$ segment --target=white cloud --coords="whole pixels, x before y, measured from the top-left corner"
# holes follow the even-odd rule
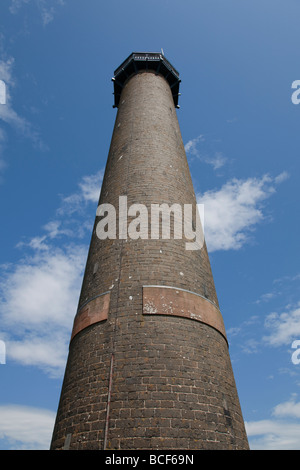
[[[283,276],[279,278],[274,280],[274,284],[281,284],[286,282],[291,283],[289,282],[299,281],[300,279],[300,273],[297,274],[292,276]]]
[[[68,343],[70,336],[71,329],[65,329],[61,332],[59,332],[59,324],[56,328],[51,327],[51,334],[49,331],[46,335],[42,336],[40,331],[39,337],[31,334],[19,341],[8,341],[6,342],[10,359],[16,361],[20,364],[27,366],[28,365],[37,367],[41,369],[51,377],[56,378],[62,376],[66,363],[66,358]],[[71,320],[70,311],[65,313]]]
[[[7,106],[7,93],[8,95],[7,87],[7,83],[12,83],[13,86],[11,71],[11,67],[14,59],[10,59],[6,61],[0,60],[0,79],[4,84],[4,88],[1,89],[4,94],[4,96],[1,95],[0,114],[0,119],[5,107]],[[6,166],[4,158],[4,148],[6,141],[6,133],[3,128],[0,128],[0,173]]]
[[[300,418],[300,402],[296,402],[296,397],[292,395],[291,399],[285,402],[279,404],[273,409],[273,413],[272,414],[277,417],[285,417]]]
[[[257,304],[270,302],[269,301],[272,299],[276,296],[276,293],[274,292],[267,292],[269,293],[262,294],[259,298],[259,299],[254,302]]]
[[[220,152],[214,152],[216,153],[212,156],[204,156],[203,159],[204,162],[209,164],[212,165],[214,170],[216,170],[224,166],[227,160],[227,158]]]
[[[252,422],[245,422],[246,430],[248,437],[251,450],[300,450],[300,424],[296,422],[292,422],[284,420],[278,420],[266,419]]]
[[[6,104],[0,105],[0,120],[9,125],[23,136],[31,140],[36,148],[40,150],[47,150],[47,146],[43,143],[38,131],[23,117],[18,114],[14,108],[12,102],[12,96],[11,91],[17,83],[13,74],[13,70],[15,59],[11,57],[5,60],[0,60],[0,79],[3,80],[6,86]],[[1,149],[1,145],[6,137],[1,130],[0,139],[0,151]]]
[[[59,249],[49,245],[47,250],[26,258],[16,265],[6,270],[1,284],[0,299],[1,332],[5,335],[7,351],[7,361],[13,360],[26,365],[30,364],[41,368],[53,376],[58,376],[62,373],[66,358],[68,344],[73,321],[76,312],[87,251],[87,247],[77,246]]]
[[[8,10],[13,14],[17,14],[22,6],[30,3],[34,3],[37,7],[41,16],[42,21],[44,26],[53,21],[57,9],[55,8],[58,6],[62,6],[65,4],[63,0],[11,0],[11,4]]]
[[[238,345],[242,352],[246,354],[255,354],[260,352],[261,348],[261,344],[259,340],[249,337],[252,333],[253,329],[257,330],[256,331],[261,329],[261,321],[259,316],[253,314],[249,319],[242,322],[239,326],[228,328],[227,333],[228,338],[230,344],[233,338],[238,336],[238,340],[235,338],[235,344],[238,341]]]
[[[12,72],[14,63],[14,58],[10,57],[9,59],[3,60],[0,61],[0,77],[6,85],[5,90],[6,88],[6,97],[5,101],[9,100],[10,98],[9,88],[6,86],[8,85],[11,87],[15,86],[15,80],[14,80]]]
[[[246,429],[250,444],[250,448],[254,450],[262,449],[263,450],[300,450],[300,424],[297,420],[300,416],[300,403],[295,401],[297,397],[293,396],[289,401],[278,404],[273,408],[272,413],[273,418],[245,423]]]
[[[293,307],[291,306],[288,307],[286,312],[279,314],[275,312],[269,314],[266,318],[265,323],[265,328],[271,333],[263,337],[263,340],[268,344],[272,346],[279,346],[292,344],[291,343],[294,338],[300,337],[300,302],[298,305]]]
[[[49,410],[17,405],[2,405],[0,408],[0,439],[5,439],[9,441],[9,450],[49,450],[52,434],[55,418],[55,413]]]
[[[266,174],[260,178],[249,178],[245,180],[234,179],[223,185],[220,189],[208,191],[197,196],[197,200],[199,204],[204,204],[205,222],[205,236],[209,251],[224,250],[232,249],[237,250],[241,248],[249,239],[250,234],[258,223],[265,219],[262,203],[274,193],[276,184],[281,179],[278,177],[272,178]]]
[[[241,347],[242,351],[247,354],[254,354],[258,352],[259,352],[260,343],[256,340],[252,338],[253,339],[246,339],[242,342]]]
[[[82,182],[79,183],[80,188],[82,192],[82,196],[85,201],[96,202],[98,202],[99,198],[100,190],[100,184],[102,181],[103,176],[103,172],[101,169],[99,172],[93,175],[85,176],[83,177]]]
[[[100,191],[102,182],[103,174],[103,170],[99,170],[96,174],[85,176],[82,179],[79,183],[80,190],[68,196],[62,198],[62,202],[57,212],[61,216],[65,214],[69,216],[75,212],[82,212],[87,203],[97,203],[99,199]]]
[[[79,190],[70,196],[63,198],[61,207],[57,210],[56,219],[49,222],[43,227],[45,234],[36,236],[27,242],[22,241],[18,245],[23,255],[18,264],[2,266],[2,281],[0,287],[0,315],[1,335],[5,340],[7,348],[7,361],[14,360],[21,364],[37,366],[52,376],[60,376],[64,369],[71,330],[77,307],[88,248],[87,244],[79,244],[77,240],[87,234],[87,227],[92,228],[92,221],[86,221],[87,214],[93,215],[89,208],[98,200],[103,171],[92,175],[84,176],[79,183]],[[73,238],[74,244],[69,243]]]
[[[184,147],[185,148],[185,152],[190,154],[193,155],[198,156],[199,151],[198,153],[197,145],[199,142],[203,142],[205,140],[203,135],[199,135],[199,136],[187,142]]]
[[[227,160],[227,159],[221,152],[212,150],[208,153],[202,149],[199,149],[199,144],[207,141],[203,135],[199,135],[199,136],[189,141],[185,144],[185,151],[188,156],[192,158],[196,158],[200,161],[208,164],[212,166],[214,170],[216,170],[224,166]]]
[[[80,274],[83,268],[82,257],[86,254],[86,250],[80,250],[78,246],[63,251],[57,248],[49,247],[49,252],[38,254],[31,258],[26,258],[25,263],[20,263],[2,284],[2,295],[5,300],[5,309],[3,308],[2,321],[4,325],[12,322],[19,326],[31,326],[48,323],[54,323],[58,322],[64,326],[69,323],[63,312],[68,311],[70,300],[72,306],[74,302],[71,299],[78,289],[78,273]],[[1,302],[1,308],[4,304]]]
[[[300,278],[300,274],[295,274],[297,275],[283,276],[273,281],[273,288],[274,289],[260,295],[258,299],[254,303],[257,305],[261,304],[265,304],[280,298],[289,298],[291,304],[291,300],[294,296],[298,291],[298,286],[293,285],[295,282],[299,282]],[[294,295],[291,295],[291,291],[294,294]]]
[[[61,239],[64,237],[71,239],[82,239],[86,236],[87,232],[91,232],[94,222],[92,218],[96,213],[96,206],[94,214],[90,209],[92,204],[98,202],[100,193],[103,175],[103,169],[94,174],[83,176],[81,180],[78,184],[79,190],[68,196],[62,196],[60,205],[56,211],[54,218],[45,224],[42,228],[45,233],[42,235],[34,237],[27,242],[22,241],[17,244],[19,248],[26,246],[38,251],[48,251],[49,247],[48,243],[52,242],[56,239]]]
[[[43,228],[46,232],[45,237],[38,237],[35,241],[36,244],[40,244],[42,249],[45,238],[55,239],[64,236],[71,238],[83,238],[87,232],[91,232],[93,224],[92,215],[93,215],[92,211],[90,214],[91,218],[87,219],[87,207],[95,203],[95,210],[94,215],[96,212],[96,204],[99,199],[103,175],[103,170],[99,170],[97,173],[84,176],[78,185],[80,189],[68,196],[63,196],[59,208],[57,209],[55,218],[47,223]]]
[[[275,178],[275,183],[277,184],[281,183],[285,181],[290,178],[288,177],[291,175],[287,174],[289,173],[285,171],[283,172],[276,177]]]
[[[30,3],[28,2],[31,0],[11,0],[11,4],[9,8],[9,10],[12,14],[16,14],[22,6],[24,4]]]

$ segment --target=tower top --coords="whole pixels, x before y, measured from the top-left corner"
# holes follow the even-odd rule
[[[142,70],[151,70],[158,74],[158,73],[165,77],[169,84],[171,89],[175,107],[179,108],[178,104],[179,90],[179,84],[181,81],[179,78],[179,73],[171,64],[161,52],[148,53],[142,52],[132,52],[127,58],[114,72],[114,76],[112,80],[114,84],[114,107],[118,107],[122,89],[127,79]]]

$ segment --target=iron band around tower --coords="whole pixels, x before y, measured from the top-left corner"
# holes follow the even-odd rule
[[[143,314],[150,315],[167,315],[181,317],[207,324],[220,332],[227,342],[226,334],[223,319],[220,311],[212,301],[196,293],[184,289],[167,286],[151,286],[143,286]]]
[[[162,75],[166,79],[169,84],[171,89],[175,107],[179,109],[178,100],[180,95],[179,90],[179,85],[181,81],[179,78],[179,73],[161,53],[146,53],[134,52],[114,71],[114,76],[112,80],[114,84],[114,103],[113,107],[118,107],[121,93],[125,83],[131,76],[140,72],[140,71],[151,70],[158,74]]]
[[[110,299],[110,292],[106,292],[94,297],[88,301],[84,303],[78,311],[75,317],[71,337],[71,341],[79,332],[88,327],[94,324],[102,321],[107,320],[109,311]]]
[[[180,288],[168,286],[160,286],[151,285],[147,286],[143,286],[143,315],[163,315],[181,317],[204,323],[210,326],[220,332],[227,342],[226,334],[223,319],[221,313],[214,303],[199,294]],[[110,300],[110,292],[106,292],[87,301],[78,311],[75,318],[71,337],[71,341],[82,330],[94,324],[108,319]]]

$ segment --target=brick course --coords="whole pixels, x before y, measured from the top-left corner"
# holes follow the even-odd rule
[[[72,338],[53,436],[51,449],[63,449],[67,435],[71,434],[70,449],[148,449],[248,449],[248,444],[225,337],[216,329],[205,323],[180,316],[143,314],[143,286],[154,285],[174,287],[193,292],[207,299],[219,309],[218,302],[206,247],[198,251],[186,251],[185,240],[131,240],[100,240],[96,235],[96,217],[79,302],[78,309],[100,294],[110,292],[108,319],[86,326]],[[127,195],[128,207],[135,202],[149,207],[152,203],[196,204],[196,200],[169,84],[160,75],[147,71],[132,76],[123,88],[109,152],[99,203],[109,203],[118,208],[119,196]],[[109,426],[106,425],[109,387],[110,382]]]

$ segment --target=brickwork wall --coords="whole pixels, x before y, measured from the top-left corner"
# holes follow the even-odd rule
[[[62,449],[70,433],[70,449],[135,449],[248,449],[248,444],[225,337],[219,331],[208,325],[192,319],[167,315],[143,315],[143,286],[155,285],[175,287],[199,294],[219,307],[206,247],[198,251],[186,251],[185,240],[131,240],[99,240],[95,231],[100,218],[96,218],[78,308],[97,296],[109,291],[110,298],[108,318],[81,330],[72,338],[51,449]],[[134,203],[145,204],[150,209],[150,203],[195,204],[195,196],[170,88],[164,78],[151,72],[144,72],[133,76],[124,87],[121,96],[99,202],[113,204],[117,209],[120,195],[128,196],[128,206]],[[109,382],[111,394],[108,426],[107,421]]]

